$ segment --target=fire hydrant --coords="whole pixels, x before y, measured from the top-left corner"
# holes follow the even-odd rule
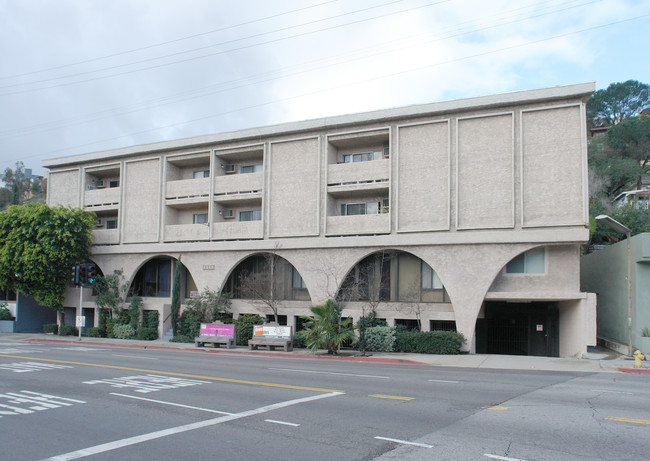
[[[634,355],[635,361],[634,368],[641,368],[642,366],[641,361],[645,360],[645,356],[642,354],[640,350],[636,350],[633,355]]]

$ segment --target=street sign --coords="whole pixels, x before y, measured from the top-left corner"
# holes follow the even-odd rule
[[[84,316],[76,316],[76,322],[75,326],[79,328],[81,327],[85,327],[86,317]]]

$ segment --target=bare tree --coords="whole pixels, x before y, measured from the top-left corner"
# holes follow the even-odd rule
[[[278,323],[278,309],[282,300],[281,292],[278,288],[278,272],[279,264],[282,259],[277,253],[279,246],[277,243],[274,250],[263,254],[263,260],[260,266],[255,270],[241,273],[239,283],[242,298],[249,299],[254,303],[260,306],[265,310],[269,311],[274,317],[274,321]]]

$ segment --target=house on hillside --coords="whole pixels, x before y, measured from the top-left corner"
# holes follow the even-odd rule
[[[273,261],[273,295],[278,301],[279,322],[299,329],[309,306],[334,298],[345,302],[344,316],[357,320],[371,308],[390,325],[461,331],[467,340],[464,349],[469,352],[578,357],[596,342],[595,295],[580,291],[580,245],[588,240],[587,159],[585,105],[595,86],[589,83],[404,107],[276,125],[52,159],[42,163],[49,171],[47,204],[83,207],[98,214],[92,260],[105,275],[121,269],[130,283],[130,294],[142,296],[145,309],[159,312],[161,334],[169,329],[172,272],[177,257],[183,257],[182,295],[187,300],[206,287],[233,293],[232,314],[271,313],[251,296],[245,274],[262,275]],[[91,290],[85,290],[83,303],[87,324],[98,323]],[[69,288],[65,305],[72,314],[79,300],[78,289]]]

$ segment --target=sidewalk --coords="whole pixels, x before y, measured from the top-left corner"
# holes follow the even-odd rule
[[[305,349],[295,349],[291,352],[276,351],[272,352],[260,350],[252,351],[242,345],[233,349],[196,347],[193,343],[180,343],[164,342],[160,340],[151,341],[124,340],[109,338],[97,338],[66,336],[33,333],[0,333],[0,343],[18,342],[33,343],[56,343],[153,349],[180,350],[191,352],[270,356],[292,358],[304,358],[387,363],[487,369],[558,371],[577,372],[623,372],[645,374],[650,374],[650,362],[644,361],[641,369],[634,369],[634,360],[621,356],[609,350],[592,348],[583,358],[563,358],[480,354],[448,355],[440,355],[401,353],[371,353],[366,357],[361,357],[358,351],[343,350],[340,356],[328,356],[324,351],[314,354]]]

